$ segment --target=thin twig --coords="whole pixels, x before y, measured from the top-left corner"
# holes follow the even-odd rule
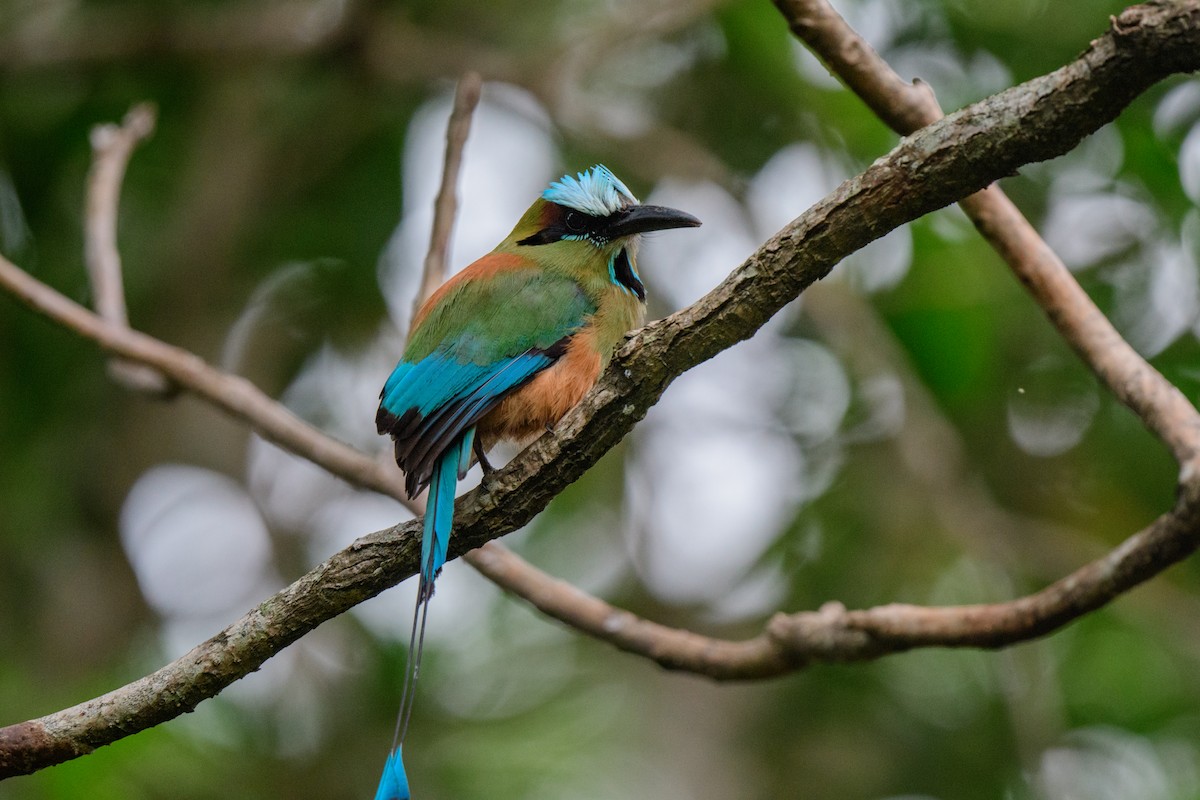
[[[467,554],[475,568],[494,582],[522,598],[540,612],[577,630],[625,651],[648,658],[667,668],[692,672],[719,680],[742,680],[778,676],[795,668],[792,659],[765,633],[746,641],[732,641],[702,635],[650,621],[589,594],[570,583],[547,575],[526,562],[498,541],[492,541]]]
[[[131,108],[120,125],[110,123],[94,126],[89,136],[94,158],[88,175],[85,221],[85,258],[92,286],[96,310],[101,317],[115,324],[129,326],[122,279],[121,259],[117,244],[117,222],[121,189],[126,169],[134,148],[153,133],[156,113],[152,104],[142,103]]]
[[[469,134],[473,113],[480,99],[482,88],[482,79],[478,73],[468,71],[460,80],[457,86],[446,134],[446,147],[441,184],[434,203],[434,212],[429,249],[425,258],[421,284],[414,303],[413,314],[414,318],[422,305],[445,280],[448,268],[449,245],[455,222],[457,207],[457,187],[466,139]]]
[[[85,233],[84,254],[96,309],[100,316],[114,325],[128,327],[121,258],[117,244],[117,225],[120,193],[127,165],[136,146],[153,134],[157,112],[152,104],[142,103],[131,108],[120,125],[110,124],[96,125],[91,132],[90,139],[94,159],[88,175],[84,227]],[[162,374],[144,365],[113,357],[108,364],[110,376],[119,383],[137,391],[162,396],[173,394],[173,388]]]
[[[1144,89],[1171,72],[1200,69],[1200,0],[1139,6],[1122,15],[1120,32],[1104,34],[1076,62],[956,113],[909,138],[770,239],[723,282],[689,308],[644,328],[619,350],[597,386],[557,427],[457,503],[457,523],[449,554],[452,558],[526,524],[549,500],[589,468],[631,429],[675,377],[749,335],[845,256],[892,229],[970,193],[1027,162],[1059,155],[1109,120]],[[82,705],[0,730],[0,776],[26,773],[66,760],[191,710],[319,624],[416,572],[420,523],[413,521],[363,537],[188,654],[148,676]],[[847,612],[832,604],[820,612],[777,616],[765,633],[795,669],[815,660],[840,661],[873,657],[918,646],[998,646],[1043,634],[1103,604],[1193,552],[1200,543],[1200,475],[1184,473],[1176,507],[1106,556],[1036,594],[1004,604],[931,609],[903,605]],[[217,390],[200,359],[132,332],[116,330],[80,307],[31,290],[18,269],[0,259],[0,284],[47,316],[70,312],[78,329],[106,349],[128,357],[146,357],[158,369],[181,358],[173,373],[211,393]],[[735,678],[725,665],[694,651],[690,659],[645,653],[663,664],[721,678]],[[221,407],[247,420],[244,404],[224,397]],[[761,677],[762,667],[742,664],[747,676]],[[250,384],[231,387],[240,402]],[[310,458],[320,464],[327,455],[318,449]]]
[[[1140,418],[1145,426],[1166,445],[1182,468],[1190,472],[1200,469],[1200,415],[1184,395],[1145,360],[1122,337],[1086,293],[1062,262],[999,187],[993,185],[960,201],[960,206],[1028,290],[1064,339],[1114,395]],[[774,0],[793,32],[889,126],[904,136],[944,117],[930,87],[922,82],[906,83],[886,62],[831,6],[828,0]],[[1113,38],[1124,34],[1124,18],[1137,12],[1137,6],[1114,20]]]

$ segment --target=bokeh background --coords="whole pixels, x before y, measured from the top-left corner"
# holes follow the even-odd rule
[[[87,303],[81,231],[89,129],[148,99],[160,108],[157,134],[134,155],[123,194],[120,236],[133,324],[246,377],[331,434],[374,454],[386,448],[371,424],[378,389],[400,350],[429,228],[453,80],[472,67],[488,81],[467,149],[452,260],[457,269],[490,249],[550,179],[603,161],[643,198],[697,213],[705,227],[652,236],[640,261],[658,317],[696,300],[789,219],[894,145],[897,139],[802,50],[766,0],[475,1],[5,0],[0,5],[0,251],[40,279]],[[1174,471],[1169,455],[1095,383],[957,209],[924,217],[852,257],[752,339],[681,378],[628,439],[508,544],[540,567],[654,620],[729,638],[753,636],[773,611],[900,601],[943,604],[1007,599],[1038,588],[1109,548],[1172,504]],[[421,799],[1132,798],[1200,798],[1200,569],[1191,561],[1048,639],[998,652],[930,650],[731,687],[665,671],[543,619],[457,562],[439,582],[407,763]],[[95,347],[0,297],[0,724],[53,712],[140,677],[214,632],[354,538],[407,517],[396,503],[354,490],[261,440],[192,397],[161,404],[112,385]],[[54,769],[0,783],[3,800],[370,797],[391,735],[413,589],[404,585],[327,624],[194,713]],[[1024,169],[1004,185],[1132,343],[1194,400],[1200,392],[1200,80],[1177,77],[1157,87],[1067,157]],[[923,77],[950,110],[1054,68],[1075,56],[1124,4],[1097,0],[841,0],[835,4],[905,77]]]

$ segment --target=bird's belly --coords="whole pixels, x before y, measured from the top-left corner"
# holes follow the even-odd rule
[[[600,373],[602,360],[594,345],[594,336],[590,330],[584,330],[573,337],[565,354],[557,362],[540,373],[528,383],[505,398],[478,423],[478,433],[485,450],[501,440],[512,440],[521,444],[539,435],[559,421],[572,407],[576,405],[596,382]]]

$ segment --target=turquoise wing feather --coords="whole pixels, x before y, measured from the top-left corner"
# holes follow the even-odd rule
[[[393,435],[397,461],[406,474],[406,490],[413,497],[429,483],[437,458],[509,393],[519,388],[562,356],[570,336],[584,326],[596,307],[576,282],[533,267],[512,268],[457,282],[420,321],[403,356],[384,385],[376,421],[379,432]],[[489,269],[486,257],[471,268],[482,273]]]

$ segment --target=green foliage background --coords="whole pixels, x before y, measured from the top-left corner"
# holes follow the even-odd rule
[[[403,154],[412,116],[469,66],[527,90],[544,106],[565,170],[603,160],[644,197],[662,180],[710,181],[738,200],[776,152],[804,142],[854,172],[888,150],[897,139],[800,52],[775,8],[762,0],[411,2],[305,3],[10,0],[0,8],[0,251],[40,279],[87,303],[81,228],[89,129],[147,98],[159,105],[158,131],[133,157],[123,195],[120,236],[134,325],[215,361],[257,289],[295,263],[307,266],[255,328],[237,370],[278,397],[324,344],[348,353],[376,337],[386,315],[377,263],[402,214]],[[1051,638],[998,653],[925,651],[733,687],[672,673],[569,632],[485,587],[487,655],[464,660],[464,644],[431,648],[408,758],[419,798],[884,798],[1200,797],[1200,572],[1189,562]],[[894,287],[847,279],[816,289],[843,297],[878,330],[788,310],[781,335],[829,348],[850,378],[851,402],[832,447],[839,453],[826,486],[796,506],[746,578],[774,574],[779,608],[999,600],[1034,590],[1111,547],[1171,505],[1174,474],[1170,456],[1080,368],[1003,265],[955,211],[914,222],[911,266]],[[167,659],[159,615],[145,601],[118,532],[120,510],[138,477],[162,462],[182,462],[244,480],[248,432],[191,397],[160,404],[112,385],[95,348],[7,299],[0,299],[0,723],[10,724],[66,707],[142,676]],[[308,672],[304,705],[285,690],[262,701],[217,698],[193,714],[56,768],[0,784],[3,800],[369,797],[391,731],[404,646],[347,616],[315,633],[338,666]],[[1129,199],[1149,221],[1078,269],[1082,284],[1126,330],[1161,331],[1172,314],[1193,314],[1152,359],[1191,399],[1200,391],[1194,311],[1176,292],[1136,292],[1168,252],[1186,261],[1182,286],[1196,286],[1200,218],[1181,181],[1181,150],[1200,108],[1164,122],[1164,102],[1189,82],[1176,78],[1153,90],[1081,151],[1008,180],[1004,186],[1037,225],[1073,190]],[[904,64],[938,53],[960,68],[925,75],[949,110],[1071,60],[1124,5],[1100,0],[857,0],[836,4]],[[630,552],[603,595],[652,619],[734,639],[755,634],[767,617],[665,600],[640,578],[624,467],[640,448],[635,435],[512,543],[533,562],[575,580],[587,575],[589,519],[610,514],[609,546]],[[1034,455],[1012,438],[1013,407],[1083,396],[1090,411],[1078,442],[1052,455]],[[851,435],[874,411],[861,351],[891,353],[885,373],[924,387],[933,402],[923,412],[909,400],[903,426],[876,436]],[[280,580],[293,580],[310,562],[293,533],[271,530]],[[650,122],[624,132],[609,116],[605,93],[645,110]],[[961,450],[903,436],[946,421]],[[773,431],[815,458],[815,445],[781,425]],[[445,703],[467,689],[495,702]],[[316,26],[310,39],[294,34],[298,19]],[[853,275],[871,275],[871,257],[860,258]],[[1082,225],[1077,236],[1104,239],[1102,230]],[[255,13],[285,9],[266,23]]]

